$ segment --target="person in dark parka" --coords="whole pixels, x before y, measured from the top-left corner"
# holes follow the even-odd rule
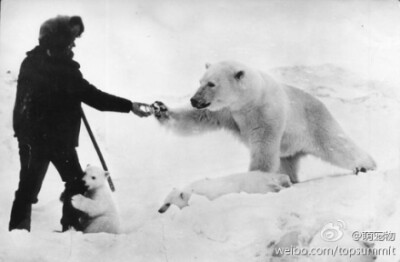
[[[22,62],[18,79],[16,99],[13,114],[13,127],[18,140],[21,169],[19,184],[12,207],[9,225],[9,230],[24,229],[30,231],[31,217],[31,205],[36,202],[42,183],[50,162],[55,166],[65,184],[65,189],[63,195],[63,211],[61,220],[62,230],[65,231],[72,227],[77,230],[81,230],[79,221],[80,213],[71,206],[71,199],[73,195],[83,193],[85,189],[81,180],[83,173],[76,150],[78,144],[81,121],[81,102],[102,111],[131,112],[141,117],[150,115],[149,108],[146,104],[133,102],[101,91],[84,79],[80,71],[80,65],[73,58],[72,49],[75,45],[75,38],[80,36],[84,30],[82,19],[78,16],[58,16],[44,22],[40,28],[39,39],[39,45],[27,53],[27,57]]]

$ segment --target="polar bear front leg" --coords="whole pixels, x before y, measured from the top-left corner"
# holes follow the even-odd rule
[[[76,195],[74,195],[71,200],[72,206],[77,209],[85,213],[91,217],[93,217],[99,215],[103,213],[105,209],[106,208],[99,203],[99,202],[86,197],[80,194]]]
[[[182,135],[194,135],[209,131],[217,130],[224,128],[234,132],[238,132],[238,129],[229,110],[225,109],[216,111],[210,111],[206,109],[194,109],[190,108],[170,109],[162,102],[157,101],[150,106],[152,106],[155,118],[164,126]]]
[[[259,141],[250,142],[251,160],[250,167],[250,171],[254,171],[258,170],[266,172],[270,172],[273,173],[278,171],[280,164],[280,143],[277,141],[270,141],[266,138],[265,140]]]
[[[74,208],[79,210],[85,212],[85,211],[87,204],[88,203],[85,203],[87,198],[85,197],[81,194],[76,194],[78,195],[74,195],[71,199],[71,203]]]

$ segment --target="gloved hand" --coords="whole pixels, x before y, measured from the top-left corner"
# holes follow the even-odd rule
[[[136,115],[140,117],[147,117],[151,115],[152,113],[152,108],[150,105],[143,103],[141,103],[133,102],[131,111]]]

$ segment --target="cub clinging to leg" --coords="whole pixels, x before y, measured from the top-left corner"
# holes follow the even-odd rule
[[[214,130],[223,128],[232,132],[249,148],[251,156],[250,170],[259,170],[267,172],[276,172],[288,174],[293,182],[298,182],[297,172],[299,159],[308,153],[339,167],[352,170],[356,173],[375,169],[376,165],[373,159],[347,136],[323,103],[302,90],[276,82],[266,74],[236,62],[221,62],[211,65],[207,65],[207,70],[200,82],[200,87],[191,99],[191,103],[194,109],[170,109],[160,102],[153,103],[156,118],[165,126],[184,133],[197,133],[201,131]]]
[[[116,207],[112,198],[111,192],[107,184],[108,171],[105,171],[101,168],[88,165],[85,171],[85,174],[83,180],[87,189],[84,195],[79,194],[72,197],[72,203],[73,207],[85,213],[81,220],[84,233],[97,233],[101,232],[119,234],[119,218]]]

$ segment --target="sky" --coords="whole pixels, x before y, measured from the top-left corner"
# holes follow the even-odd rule
[[[82,16],[86,29],[82,37],[76,41],[75,57],[81,64],[84,75],[88,80],[104,89],[114,91],[144,99],[160,94],[187,94],[196,89],[200,78],[204,71],[204,64],[227,60],[236,60],[263,70],[286,65],[314,65],[331,63],[346,67],[359,73],[367,78],[397,82],[400,68],[400,6],[397,0],[308,0],[302,1],[290,0],[210,1],[158,0],[152,1],[136,0],[132,1],[90,0],[83,1],[41,0],[2,0],[0,40],[1,69],[17,71],[25,53],[36,45],[40,26],[46,19],[61,14]],[[124,86],[126,82],[133,83],[130,87]]]

